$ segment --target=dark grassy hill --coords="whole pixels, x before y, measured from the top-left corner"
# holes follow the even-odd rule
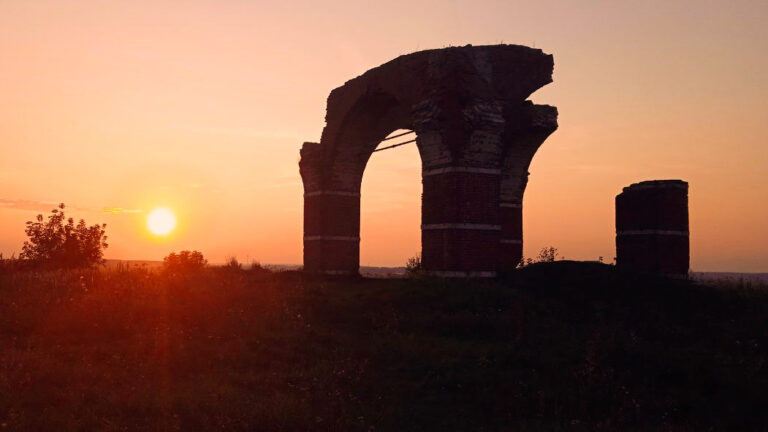
[[[451,281],[431,279],[357,280],[309,279],[296,272],[274,273],[218,268],[194,275],[171,277],[139,268],[86,273],[0,273],[0,427],[7,429],[94,430],[590,430],[643,429],[686,430],[768,429],[768,292],[757,286],[707,287],[686,281],[620,274],[612,266],[590,263],[559,262],[532,266],[497,281]]]

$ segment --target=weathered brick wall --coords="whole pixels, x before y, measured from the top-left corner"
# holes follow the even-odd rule
[[[462,273],[477,273],[481,272],[489,276],[497,271],[499,230],[465,229],[461,228],[457,229],[444,228],[446,229],[422,229],[422,258],[424,267],[440,276],[462,276]]]
[[[689,230],[688,207],[688,184],[680,180],[654,180],[637,183],[625,188],[616,198],[616,233],[617,263],[619,267],[635,271],[684,275],[689,272]]]
[[[497,270],[498,247],[501,230],[498,207],[499,187],[499,170],[465,167],[444,167],[423,172],[422,228],[422,262],[425,269],[438,272],[455,271],[493,272]]]
[[[523,229],[522,206],[522,202],[500,202],[499,210],[501,227],[501,236],[499,250],[499,266],[501,270],[508,271],[514,269],[519,263],[522,258],[523,250]]]
[[[423,190],[422,215],[422,224],[456,223],[487,224],[498,225],[499,173],[481,173],[446,171],[456,169],[468,169],[461,167],[448,167],[436,170],[425,171],[422,178]]]
[[[355,193],[340,191],[316,191],[305,194],[304,243],[304,261],[309,270],[320,270],[332,272],[351,273],[356,273],[359,269],[360,195]]]
[[[321,272],[331,274],[356,274],[359,270],[359,239],[355,241],[329,239],[309,241],[305,238],[304,247],[304,256],[305,270],[312,272]]]

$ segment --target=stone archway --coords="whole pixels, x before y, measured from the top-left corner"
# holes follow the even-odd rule
[[[328,98],[326,124],[319,143],[304,143],[301,152],[300,171],[304,185],[304,266],[307,271],[331,274],[355,274],[359,271],[360,188],[365,165],[379,142],[395,129],[415,130],[422,163],[422,262],[426,271],[443,276],[494,276],[497,271],[515,267],[522,256],[522,200],[531,160],[537,149],[557,127],[557,111],[555,107],[534,104],[526,100],[531,93],[552,81],[553,58],[540,50],[516,45],[456,47],[423,51],[402,56],[369,71],[332,91]]]

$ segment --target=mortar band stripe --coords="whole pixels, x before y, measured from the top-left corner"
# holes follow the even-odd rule
[[[351,236],[332,236],[317,235],[313,236],[304,236],[304,241],[319,241],[324,240],[345,241],[359,241],[361,237]]]
[[[502,239],[501,238],[500,243],[505,244],[522,244],[522,240],[520,239]]]
[[[425,224],[421,225],[421,230],[432,230],[451,229],[470,230],[493,231],[497,231],[501,230],[501,225],[482,224],[460,223],[442,223],[440,224]]]
[[[442,168],[439,168],[422,171],[422,177],[456,172],[467,173],[483,174],[490,175],[501,175],[501,169],[480,168],[476,167],[446,167]]]
[[[624,235],[660,235],[683,236],[689,236],[689,231],[669,230],[647,229],[642,229],[640,230],[629,230],[617,231],[617,235],[621,236]]]
[[[316,191],[305,193],[303,197],[310,197],[322,195],[348,196],[351,197],[360,197],[360,192],[339,191],[321,190],[320,191]]]

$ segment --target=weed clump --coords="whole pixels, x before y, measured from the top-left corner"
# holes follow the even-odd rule
[[[411,276],[415,276],[423,272],[421,253],[417,253],[416,255],[407,259],[406,262],[405,268],[407,275]]]

